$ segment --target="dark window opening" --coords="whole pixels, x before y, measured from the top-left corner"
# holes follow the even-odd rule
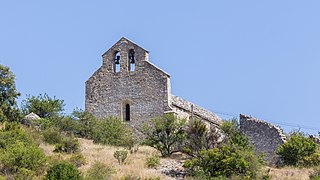
[[[120,72],[120,61],[121,55],[120,57],[120,52],[117,52],[114,58],[114,72]]]
[[[133,49],[132,48],[129,52],[129,68],[128,68],[131,72],[135,70],[135,53]]]
[[[131,105],[127,104],[125,106],[125,119],[126,121],[130,121],[130,106]]]

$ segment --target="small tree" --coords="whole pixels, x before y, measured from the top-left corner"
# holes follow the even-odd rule
[[[225,134],[227,137],[227,141],[228,139],[229,143],[240,148],[248,149],[252,149],[253,148],[250,144],[248,137],[245,136],[240,130],[240,126],[236,119],[232,119],[231,121],[224,121],[220,128]]]
[[[93,136],[93,132],[94,126],[96,122],[96,119],[93,114],[86,111],[84,111],[80,109],[75,109],[72,114],[72,119],[76,120],[76,121],[78,124],[75,134],[77,134],[79,137],[91,139]]]
[[[84,111],[80,109],[75,109],[71,115],[66,116],[62,117],[63,116],[57,117],[57,116],[51,119],[51,122],[58,128],[62,131],[72,134],[73,134],[78,137],[90,139],[94,138],[93,137],[93,133],[95,124],[97,123],[97,119],[91,113]]]
[[[285,165],[299,166],[312,165],[313,163],[309,163],[314,161],[314,157],[318,159],[315,163],[319,163],[320,158],[319,160],[319,155],[317,155],[318,146],[312,139],[308,138],[302,133],[297,132],[293,132],[290,136],[287,142],[280,146],[277,153],[280,157],[282,161]]]
[[[22,101],[22,111],[24,114],[28,114],[32,112],[38,115],[42,118],[48,118],[48,119],[61,115],[61,114],[64,109],[64,101],[59,99],[56,99],[54,96],[53,98],[49,97],[46,93],[44,95],[40,94],[39,96],[35,97],[36,96],[27,97],[27,99]]]
[[[145,142],[146,144],[155,148],[160,151],[161,155],[164,157],[168,157],[174,153],[179,151],[182,149],[181,146],[182,143],[185,138],[185,133],[184,129],[185,125],[185,120],[178,120],[175,116],[174,114],[165,114],[161,117],[160,117],[152,119],[150,123],[146,123],[143,128],[143,132],[146,136],[146,140]]]
[[[189,122],[186,129],[186,140],[183,151],[188,154],[192,156],[198,156],[201,150],[204,149],[211,149],[218,146],[222,141],[223,140],[220,140],[221,136],[221,132],[215,127],[213,126],[207,127],[207,125],[202,121],[198,119],[196,119],[189,121]]]
[[[20,93],[16,91],[15,81],[15,77],[13,73],[9,70],[9,68],[4,66],[0,64],[0,120],[1,122],[6,121],[18,121],[20,117],[20,113],[18,108],[17,107],[16,100],[19,95],[20,97]]]
[[[55,127],[56,127],[60,129],[60,131],[69,133],[70,134],[78,134],[79,124],[79,122],[75,119],[74,119],[70,116],[64,116],[66,117],[60,116],[56,116],[51,119],[51,120]]]

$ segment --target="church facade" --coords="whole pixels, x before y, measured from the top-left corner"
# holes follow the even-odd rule
[[[171,94],[171,90],[170,75],[150,62],[148,56],[149,52],[125,38],[122,38],[102,55],[103,62],[101,67],[86,81],[86,90],[85,107],[86,111],[93,113],[97,117],[116,116],[140,130],[142,124],[148,121],[152,118],[163,115],[165,113],[175,113],[178,118],[186,118],[188,119],[196,117],[202,119],[207,123],[217,126],[221,123],[221,119],[215,114],[181,98]]]

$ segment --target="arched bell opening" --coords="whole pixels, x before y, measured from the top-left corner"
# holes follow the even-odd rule
[[[121,55],[119,51],[117,51],[115,52],[114,61],[114,71],[115,73],[120,72],[120,65]]]

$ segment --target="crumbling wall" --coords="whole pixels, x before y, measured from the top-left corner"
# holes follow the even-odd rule
[[[276,164],[278,161],[278,155],[277,157],[276,152],[278,149],[279,145],[283,144],[286,140],[286,137],[283,132],[280,128],[274,125],[264,121],[253,118],[253,117],[240,114],[240,127],[241,131],[245,133],[248,137],[250,141],[251,144],[254,145],[256,152],[265,154],[264,159],[264,160],[268,162],[270,164]]]

